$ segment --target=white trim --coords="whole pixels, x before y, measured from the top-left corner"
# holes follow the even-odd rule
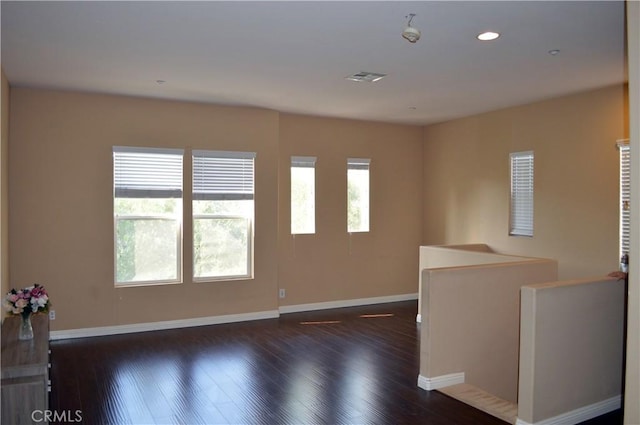
[[[461,373],[456,373],[429,378],[422,375],[418,375],[417,386],[428,391],[434,390],[458,384],[461,384],[465,382],[465,372],[459,372]]]
[[[519,418],[517,418],[515,425],[571,425],[580,423],[621,408],[621,396],[619,395],[569,412],[567,412],[557,416],[533,423],[529,423]]]
[[[619,149],[623,147],[629,147],[629,144],[630,142],[628,138],[626,139],[617,139],[616,142],[616,148]]]
[[[178,155],[182,156],[184,153],[184,149],[180,148],[169,148],[147,147],[119,146],[112,146],[112,152],[137,153],[162,154]]]
[[[200,156],[198,157],[217,158],[245,159],[256,159],[256,152],[240,151],[228,151],[206,150],[201,150],[195,149],[191,151],[193,157]]]
[[[405,294],[379,297],[365,298],[345,300],[314,303],[283,306],[279,307],[279,312],[282,314],[321,310],[339,308],[359,306],[413,300],[418,300],[418,293],[411,293],[409,294]]]
[[[351,157],[346,159],[349,165],[366,165],[368,166],[370,164],[371,160],[370,158],[355,158]]]
[[[276,310],[237,314],[155,322],[87,328],[73,329],[50,332],[50,340],[55,340],[123,334],[141,332],[199,326],[278,318],[281,314],[357,306],[414,300],[418,298],[418,293],[412,293],[398,295],[327,302],[283,306]]]
[[[257,320],[278,318],[280,313],[276,310],[258,312],[205,317],[197,318],[133,324],[87,328],[53,331],[50,332],[50,340],[56,340],[74,338],[80,338],[141,332],[189,327],[210,325],[239,322]]]

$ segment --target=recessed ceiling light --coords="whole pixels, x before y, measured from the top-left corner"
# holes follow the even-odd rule
[[[549,50],[548,53],[553,56],[559,55],[560,51],[559,49],[551,49],[553,50]]]
[[[369,72],[361,72],[345,77],[345,78],[351,81],[362,82],[375,82],[380,80],[387,75],[385,74]]]
[[[484,32],[478,35],[477,38],[478,39],[482,41],[489,41],[497,39],[500,35],[499,33],[493,32],[487,31],[489,32]]]
[[[165,80],[161,80],[160,79],[156,80],[157,85],[158,84],[163,84],[167,82]]]

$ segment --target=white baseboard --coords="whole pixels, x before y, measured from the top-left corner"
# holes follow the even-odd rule
[[[428,391],[434,390],[458,384],[461,384],[465,382],[465,376],[464,372],[461,372],[429,378],[422,375],[418,375],[418,379],[417,386]]]
[[[412,300],[418,300],[418,293],[411,293],[409,294],[405,294],[389,296],[366,298],[355,299],[335,301],[314,303],[283,306],[279,307],[279,312],[282,314],[302,312],[338,308],[351,307],[375,304],[379,304]]]
[[[620,395],[598,402],[554,417],[532,423],[530,423],[518,418],[515,425],[572,425],[580,423],[615,410],[621,407],[621,396]]]
[[[55,331],[50,331],[50,340],[54,340],[100,336],[122,334],[189,327],[210,325],[267,319],[279,318],[279,312],[276,310],[258,312],[235,314],[188,319],[133,324],[98,327]]]
[[[338,308],[413,300],[417,300],[418,293],[389,296],[316,303],[287,306],[283,306],[276,310],[248,313],[166,321],[87,328],[74,329],[57,331],[50,331],[50,340],[54,340],[123,334],[159,330],[239,322],[257,320],[278,318],[280,314]]]

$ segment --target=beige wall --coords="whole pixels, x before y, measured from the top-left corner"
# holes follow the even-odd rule
[[[534,424],[584,408],[584,414],[597,403],[612,404],[608,410],[618,408],[622,385],[623,336],[624,330],[624,281],[611,278],[567,281],[522,287],[521,302],[518,418],[526,423]],[[559,423],[557,419],[547,423]]]
[[[423,245],[474,243],[482,242],[499,252],[520,255],[558,259],[561,278],[603,275],[618,268],[618,153],[615,147],[616,140],[628,136],[626,125],[625,86],[615,86],[532,104],[497,111],[426,127],[424,153],[424,194]],[[508,237],[509,215],[509,152],[533,150],[535,155],[534,237]]]
[[[464,373],[464,382],[482,389],[496,396],[513,403],[517,403],[519,341],[520,289],[523,285],[553,281],[557,280],[557,262],[553,260],[534,259],[517,262],[431,269],[422,270],[422,319],[420,339],[420,375],[425,378],[432,379],[452,374]]]
[[[417,293],[418,248],[421,236],[422,154],[422,127],[283,115],[267,110],[18,88],[11,95],[11,253],[12,283],[15,287],[42,282],[50,292],[56,315],[52,330],[120,325],[277,310],[280,302],[290,305]],[[246,150],[256,152],[256,193],[255,280],[194,284],[191,279],[191,220],[184,219],[184,284],[147,287],[113,288],[113,262],[112,172],[111,149],[113,145],[172,147],[190,149]],[[289,161],[291,155],[317,155],[317,234],[291,238],[289,219]],[[371,158],[371,233],[348,235],[346,231],[346,158],[355,156]],[[190,187],[185,187],[184,217],[190,217]],[[278,300],[278,286],[287,290],[287,298]],[[190,173],[190,162],[185,160],[185,175]]]
[[[417,320],[421,322],[422,316],[422,305],[421,301],[423,287],[422,283],[423,269],[469,266],[473,265],[488,264],[522,261],[525,257],[503,255],[492,252],[490,248],[485,244],[468,244],[470,245],[422,246],[419,248],[419,266],[418,270],[419,282],[419,296]]]
[[[488,245],[478,244],[468,245],[469,249],[465,245],[451,246],[421,246],[419,252],[420,269],[430,268],[453,267],[510,262],[521,261],[526,257],[515,256],[506,254],[497,253],[490,250],[483,250]]]
[[[631,230],[630,267],[628,299],[627,361],[626,368],[624,419],[625,424],[634,425],[640,424],[640,230],[640,208],[631,208]],[[640,2],[634,1],[627,1],[627,25],[629,92],[629,115],[631,155],[631,164],[632,206],[640,203],[638,199],[640,184]]]
[[[280,287],[286,289],[286,297],[281,304],[287,305],[417,293],[418,249],[421,237],[422,155],[422,129],[418,127],[283,114],[280,118],[280,131],[279,256],[279,273]],[[316,156],[316,234],[292,236],[290,230],[290,156]],[[348,157],[371,158],[370,170],[371,202],[370,232],[347,234],[346,195],[346,162]]]
[[[1,99],[1,117],[0,132],[1,136],[0,155],[0,250],[0,272],[1,290],[0,294],[5,295],[9,290],[9,266],[8,262],[9,256],[8,210],[9,188],[8,178],[9,174],[8,164],[9,144],[9,110],[10,88],[6,77],[3,70],[1,70],[1,85],[0,89]]]
[[[44,284],[48,290],[57,316],[51,327],[56,330],[150,322],[273,310],[277,309],[277,198],[278,114],[272,111],[247,108],[216,107],[208,105],[14,88],[11,94],[10,206],[11,226],[10,251],[11,281],[14,286],[25,286],[34,282]],[[190,220],[184,219],[184,284],[115,289],[113,273],[112,145],[256,151],[256,191],[255,280],[192,284],[190,261],[191,255]],[[185,186],[185,218],[190,216],[190,187]],[[190,161],[186,160],[184,174],[190,175]]]

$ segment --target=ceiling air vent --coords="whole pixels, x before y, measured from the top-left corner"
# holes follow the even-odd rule
[[[375,82],[380,80],[387,75],[385,74],[369,72],[360,72],[346,77],[347,81],[348,80],[359,82]]]

